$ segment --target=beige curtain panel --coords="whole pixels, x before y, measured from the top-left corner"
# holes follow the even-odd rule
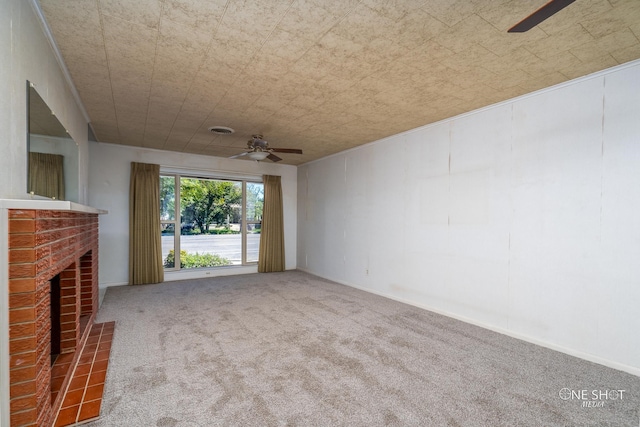
[[[62,155],[33,152],[29,152],[29,169],[28,190],[34,194],[61,200],[65,200],[64,170],[63,165],[64,158]]]
[[[263,216],[260,241],[258,265],[258,272],[270,272],[285,271],[285,266],[284,230],[283,215],[283,200],[281,182],[281,176],[274,176],[264,175],[264,195]]]
[[[129,285],[159,283],[164,280],[164,270],[162,260],[162,255],[160,225],[160,165],[131,162],[129,224]]]

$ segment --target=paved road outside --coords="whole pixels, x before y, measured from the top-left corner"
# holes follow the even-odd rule
[[[241,234],[229,234],[227,235],[191,235],[181,236],[180,249],[192,253],[197,253],[202,254],[207,253],[216,254],[231,261],[234,264],[241,264]],[[247,261],[252,262],[257,262],[260,236],[259,234],[247,234]],[[162,253],[164,259],[173,247],[173,237],[169,236],[162,236]]]

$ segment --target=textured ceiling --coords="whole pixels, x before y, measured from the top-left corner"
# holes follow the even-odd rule
[[[508,28],[543,5],[545,0],[90,0],[38,0],[87,111],[99,141],[168,150],[226,157],[242,152],[251,134],[263,133],[272,147],[304,149],[304,155],[282,154],[283,163],[298,164],[629,61],[640,58],[640,0],[579,0],[530,31],[520,34],[507,34]],[[214,124],[236,129],[233,135],[219,136],[207,131]]]

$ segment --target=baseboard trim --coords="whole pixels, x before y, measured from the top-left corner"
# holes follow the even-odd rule
[[[128,285],[128,282],[112,282],[110,283],[103,283],[99,284],[99,288],[101,289],[105,289],[111,287],[120,286],[124,286]]]
[[[548,342],[531,336],[522,334],[506,329],[487,324],[468,317],[462,316],[423,304],[413,301],[351,283],[326,276],[320,275],[305,268],[298,268],[298,270],[347,286],[406,304],[426,310],[458,320],[514,338],[537,345],[595,363],[640,377],[640,368],[635,367],[620,363],[594,355]]]

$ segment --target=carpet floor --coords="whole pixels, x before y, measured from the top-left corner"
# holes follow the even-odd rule
[[[116,321],[100,419],[89,424],[95,426],[412,426],[640,426],[640,378],[424,310],[299,272],[298,271],[211,278],[142,286],[108,288],[96,322]]]

